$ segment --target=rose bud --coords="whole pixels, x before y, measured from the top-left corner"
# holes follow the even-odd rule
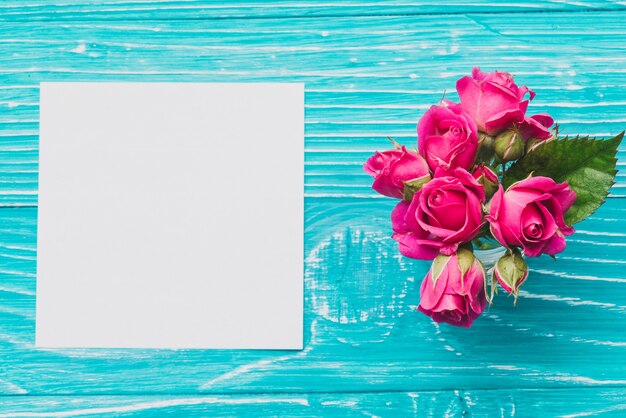
[[[543,254],[554,255],[564,250],[566,245],[564,237],[573,233],[574,229],[565,223],[564,214],[572,205],[576,198],[576,194],[568,186],[567,182],[557,183],[551,178],[539,176],[535,177],[530,177],[511,185],[505,193],[501,184],[491,200],[490,211],[487,217],[492,235],[504,246],[512,247],[516,246],[523,248],[525,256],[534,257]]]
[[[525,144],[519,132],[513,129],[499,133],[495,140],[495,154],[503,161],[512,161],[521,158],[524,154],[525,148]]]
[[[375,155],[369,158],[363,167],[366,172],[375,178],[371,188],[379,193],[388,197],[403,198],[404,186],[404,182],[411,182],[419,179],[426,180],[430,179],[430,175],[428,165],[422,156],[414,152],[409,152],[403,145],[398,149],[381,152],[376,152]]]
[[[420,292],[420,302],[418,310],[431,317],[436,322],[445,322],[457,326],[469,328],[473,322],[484,310],[486,306],[485,281],[485,269],[469,250],[461,248],[458,252],[448,256],[440,255],[434,260],[430,270],[422,282]]]
[[[494,155],[495,151],[495,137],[479,132],[478,137],[478,148],[477,159],[480,161],[487,161],[492,159]]]
[[[400,252],[407,257],[421,259],[433,259],[439,252],[449,255],[455,252],[460,244],[470,241],[480,229],[484,223],[482,205],[485,200],[483,186],[476,181],[467,171],[459,168],[453,171],[454,176],[447,175],[439,176],[440,170],[433,179],[416,192],[410,202],[402,201],[395,208],[392,213],[392,225],[394,233],[391,237],[398,242]]]
[[[446,170],[452,170],[458,167],[468,169],[473,165],[478,147],[477,130],[476,125],[469,115],[463,111],[460,105],[446,101],[439,105],[431,107],[422,117],[418,123],[418,151],[426,160],[430,168],[434,171],[438,168]]]
[[[519,292],[519,288],[526,279],[528,275],[528,266],[518,248],[507,249],[507,251],[496,263],[493,270],[493,275],[497,280],[505,291],[512,294],[517,298]]]
[[[498,188],[499,182],[498,178],[495,172],[488,167],[483,164],[479,164],[476,168],[472,174],[479,184],[483,185],[484,190],[486,198],[487,199],[491,198]]]
[[[524,86],[519,88],[514,82],[513,78],[509,73],[498,71],[487,73],[483,72],[476,66],[472,71],[472,77],[466,76],[457,81],[456,88],[459,95],[462,108],[471,116],[476,123],[479,131],[485,132],[489,135],[496,135],[516,123],[522,122],[530,100],[534,99],[535,93]],[[525,99],[525,94],[529,93],[529,99]]]

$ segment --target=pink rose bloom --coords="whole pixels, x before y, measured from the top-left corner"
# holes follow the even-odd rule
[[[453,175],[437,176],[415,193],[411,202],[401,201],[392,212],[392,225],[394,232],[392,238],[398,242],[400,252],[407,257],[421,259],[432,259],[439,253],[450,255],[455,252],[460,244],[470,241],[476,234],[484,223],[482,204],[485,200],[484,188],[466,171],[457,167]]]
[[[493,136],[516,123],[522,122],[530,100],[534,99],[535,93],[524,86],[519,88],[514,82],[512,76],[508,73],[500,71],[495,71],[491,73],[484,73],[476,66],[472,71],[472,76],[463,77],[457,81],[456,88],[459,95],[462,108],[475,120],[478,130]],[[527,92],[530,96],[528,100],[523,99]]]
[[[486,297],[484,288],[485,278],[485,269],[469,250],[460,250],[458,254],[454,254],[450,256],[439,255],[422,283],[420,291],[420,302],[418,310],[431,317],[436,322],[445,322],[457,326],[469,328],[473,322],[484,310],[486,306]],[[459,258],[466,258],[467,263],[460,263]],[[462,271],[465,267],[467,271]]]
[[[370,157],[364,165],[364,170],[375,178],[371,188],[379,193],[386,196],[397,198],[403,198],[404,181],[409,181],[421,178],[425,176],[429,176],[429,168],[426,162],[421,155],[407,150],[404,146],[399,149],[381,152],[376,152],[374,156]]]
[[[458,167],[468,169],[473,165],[478,147],[477,128],[475,123],[468,114],[463,111],[460,105],[449,102],[444,102],[437,106],[431,106],[418,122],[418,151],[424,157],[433,171],[440,167],[446,170],[453,169]]]
[[[577,196],[568,186],[567,181],[559,184],[549,177],[536,176],[512,184],[505,193],[501,185],[492,198],[490,212],[486,219],[490,222],[491,233],[503,246],[518,247],[523,248],[525,256],[534,257],[543,254],[553,255],[565,250],[566,244],[564,236],[571,235],[574,231],[573,227],[566,225],[563,214],[572,206]]]

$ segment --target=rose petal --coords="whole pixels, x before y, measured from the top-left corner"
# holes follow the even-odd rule
[[[526,242],[522,244],[524,253],[525,256],[530,257],[536,257],[541,256],[544,245],[545,244],[541,242],[537,243],[534,243]]]
[[[542,113],[531,116],[530,118],[538,122],[542,125],[547,128],[551,127],[554,123],[554,120],[549,114],[545,113]]]
[[[448,311],[449,312],[456,312],[459,316],[458,320],[460,320],[460,317],[466,315],[467,311],[465,300],[463,296],[456,294],[443,294],[437,305],[432,308],[432,311],[440,313]]]
[[[432,240],[428,240],[416,238],[414,235],[396,233],[391,236],[398,244],[399,252],[404,256],[415,259],[430,260],[434,259],[439,253],[439,249],[442,244],[443,243]]]
[[[548,210],[545,203],[548,203],[554,198],[550,197],[550,198],[536,203],[537,207],[541,210],[542,214],[544,234],[542,238],[546,238],[551,236],[559,229],[554,217],[554,213]],[[559,214],[561,213],[557,212]]]
[[[543,240],[544,232],[544,217],[540,208],[536,203],[532,203],[524,207],[521,213],[520,220],[520,229],[526,240],[537,241]]]
[[[402,233],[406,232],[410,229],[406,226],[405,218],[410,204],[405,201],[400,201],[395,207],[392,211],[391,215],[392,225],[393,232]]]
[[[472,78],[478,80],[483,80],[487,77],[488,73],[481,71],[479,67],[473,67],[472,70]]]
[[[378,176],[372,184],[372,189],[380,194],[388,197],[397,198],[402,198],[403,196],[401,189],[400,189],[389,181],[390,180],[382,176]]]
[[[524,117],[524,111],[517,107],[512,108],[490,115],[490,118],[485,121],[484,131],[489,135],[496,135],[514,124],[522,121]]]
[[[553,189],[552,194],[557,200],[559,202],[563,212],[566,212],[574,203],[576,199],[576,194],[573,190],[569,188],[567,182],[564,182],[559,185]]]
[[[557,231],[545,244],[545,247],[543,248],[543,252],[550,255],[554,255],[563,251],[566,247],[566,241],[562,234]]]
[[[436,282],[433,282],[432,277],[432,268],[424,278],[420,288],[420,301],[419,306],[427,310],[434,310],[440,303],[445,293],[448,282],[448,274],[444,266],[444,269]]]

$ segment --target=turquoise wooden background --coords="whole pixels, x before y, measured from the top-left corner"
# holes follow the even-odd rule
[[[626,415],[626,175],[622,170],[605,206],[580,226],[557,263],[547,257],[531,260],[532,272],[516,308],[503,296],[468,330],[436,325],[415,310],[419,300],[419,283],[429,264],[401,258],[389,236],[391,200],[376,197],[360,164],[374,149],[388,147],[386,134],[408,144],[414,143],[417,117],[475,65],[508,70],[538,92],[530,110],[550,111],[561,124],[564,133],[615,134],[626,127],[626,4],[622,1],[538,1],[489,3],[483,0],[453,0],[444,5],[434,0],[260,1],[232,2],[110,0],[0,1],[0,358],[0,417],[107,415],[225,415],[454,416],[464,414],[505,416]],[[37,350],[34,346],[38,131],[38,82],[53,81],[297,81],[306,83],[306,176],[305,349],[301,352],[181,350]],[[619,149],[619,168],[626,166],[626,143]]]

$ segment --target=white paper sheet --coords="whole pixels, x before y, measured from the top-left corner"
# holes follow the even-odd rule
[[[38,347],[204,348],[302,349],[303,289],[304,88],[302,84],[265,83],[41,83],[36,339]]]

